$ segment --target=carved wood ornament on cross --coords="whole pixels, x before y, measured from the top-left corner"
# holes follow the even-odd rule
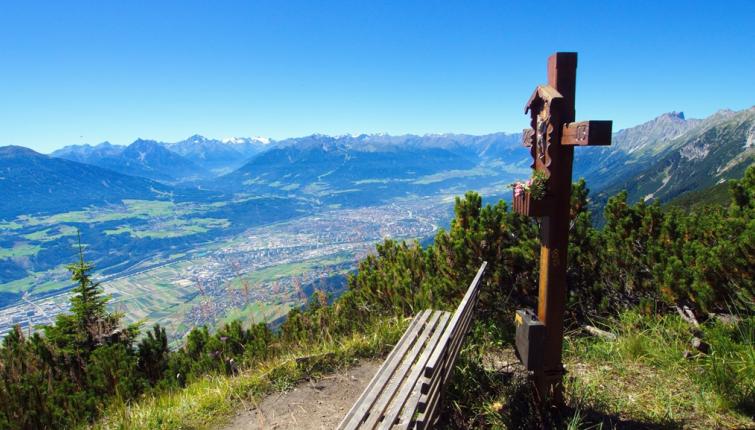
[[[563,377],[564,371],[561,359],[563,336],[563,324],[566,295],[566,262],[570,221],[570,203],[573,155],[573,147],[578,146],[611,145],[612,121],[591,121],[575,122],[575,97],[577,53],[558,52],[548,58],[548,84],[537,86],[525,107],[525,114],[529,113],[531,118],[530,127],[523,132],[523,142],[530,150],[533,160],[532,168],[546,178],[546,194],[540,199],[533,199],[529,192],[515,193],[512,204],[514,211],[521,214],[541,218],[541,245],[539,283],[538,318],[545,326],[545,341],[543,347],[543,368],[534,371],[535,383],[541,400],[548,400],[560,405],[563,401]]]

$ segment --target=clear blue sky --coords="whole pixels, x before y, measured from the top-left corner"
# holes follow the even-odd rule
[[[521,108],[535,85],[544,81],[546,56],[557,50],[579,51],[577,114],[580,119],[615,119],[615,129],[631,126],[670,110],[683,110],[689,118],[706,116],[721,108],[742,109],[755,104],[755,0],[682,2],[656,1],[537,2],[533,1],[444,1],[404,2],[268,1],[261,2],[179,1],[4,2],[0,4],[0,145],[17,144],[47,152],[64,145],[105,141],[126,145],[138,137],[175,142],[196,132],[211,137],[260,135],[279,138],[318,133],[337,134],[363,132],[415,133],[519,131],[528,124]]]

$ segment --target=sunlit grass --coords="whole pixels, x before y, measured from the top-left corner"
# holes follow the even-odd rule
[[[618,319],[604,322],[603,327],[618,336],[614,341],[585,335],[577,330],[567,334],[564,349],[566,410],[554,415],[537,413],[532,386],[514,354],[510,341],[499,342],[495,332],[504,333],[501,327],[480,322],[476,324],[454,372],[454,386],[445,412],[458,421],[453,428],[526,428],[542,426],[575,429],[645,428],[674,429],[754,428],[755,400],[755,316],[742,316],[737,324],[727,324],[712,320],[704,323],[698,331],[676,315],[644,315],[631,311],[622,314]],[[711,346],[706,355],[691,346],[693,336],[699,336]]]
[[[619,336],[616,341],[584,337],[571,337],[567,339],[565,353],[568,372],[567,389],[574,405],[625,419],[671,426],[680,425],[691,428],[744,428],[752,425],[752,404],[755,391],[755,353],[753,349],[753,329],[755,322],[753,317],[745,318],[735,325],[727,325],[717,322],[708,322],[702,326],[702,338],[712,346],[708,355],[697,351],[689,344],[694,335],[690,325],[675,315],[657,316],[642,316],[633,312],[627,312],[617,321],[611,324],[611,330]]]
[[[164,430],[179,429],[208,429],[226,422],[230,415],[241,406],[252,404],[269,392],[288,389],[305,377],[313,377],[354,364],[358,359],[375,357],[386,353],[398,339],[409,321],[391,318],[378,321],[362,333],[331,342],[315,340],[311,343],[271,360],[260,362],[236,376],[208,375],[187,385],[184,389],[178,389],[160,393],[145,395],[130,404],[116,403],[107,410],[101,420],[89,427],[92,429],[160,429]]]

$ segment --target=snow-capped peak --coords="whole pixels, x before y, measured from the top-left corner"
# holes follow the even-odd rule
[[[245,142],[245,138],[235,137],[227,137],[220,140],[224,143],[231,144],[241,144]]]
[[[222,142],[228,144],[240,144],[256,142],[261,144],[266,145],[270,143],[270,139],[265,137],[256,136],[251,138],[237,137],[228,137],[221,139]]]

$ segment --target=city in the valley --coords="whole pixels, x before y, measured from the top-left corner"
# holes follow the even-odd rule
[[[157,261],[147,261],[120,274],[98,277],[106,292],[112,297],[110,307],[123,312],[129,322],[159,323],[165,327],[173,340],[179,339],[193,327],[205,324],[214,327],[226,321],[241,318],[248,323],[262,322],[275,323],[292,308],[305,304],[313,291],[321,290],[333,297],[345,289],[347,276],[364,256],[375,250],[374,244],[385,239],[409,240],[430,238],[439,227],[447,223],[451,213],[452,199],[418,198],[379,206],[349,209],[335,209],[278,223],[251,228],[240,234]],[[68,311],[71,294],[70,290],[39,298],[25,292],[20,302],[0,310],[0,333],[7,333],[16,323],[28,331],[39,325],[52,323],[58,313]]]

